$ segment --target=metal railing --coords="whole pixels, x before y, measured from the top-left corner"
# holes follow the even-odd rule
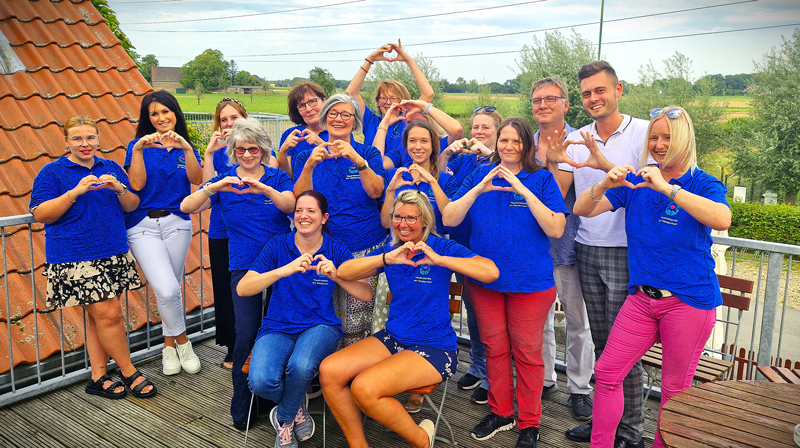
[[[247,116],[257,119],[264,125],[271,140],[273,147],[277,148],[282,133],[287,129],[295,125],[287,115],[268,113],[252,113]],[[213,114],[208,113],[186,112],[184,115],[186,120],[191,122],[202,137],[204,141],[209,141],[213,132]]]
[[[37,305],[43,305],[45,298],[37,297],[36,276],[41,276],[41,268],[37,271],[34,259],[34,238],[43,238],[42,232],[35,232],[32,225],[36,222],[31,214],[0,218],[0,237],[2,241],[2,257],[3,261],[2,276],[5,295],[2,300],[5,309],[0,322],[7,325],[7,347],[0,347],[0,352],[5,351],[10,366],[8,371],[0,372],[0,407],[89,378],[91,374],[86,346],[79,341],[65,345],[67,327],[64,320],[64,309],[44,314]],[[28,232],[29,266],[17,267],[17,273],[30,285],[32,312],[12,312],[9,290],[8,237],[19,232]],[[147,314],[145,325],[132,331],[128,291],[124,296],[126,334],[133,362],[159,354],[163,340],[161,324],[151,324],[150,304],[155,298],[147,284],[144,291]],[[204,274],[201,262],[200,269],[199,308],[185,315],[187,334],[192,341],[201,341],[216,335],[214,323],[215,312],[213,307],[205,308],[205,289],[202,284]],[[34,346],[36,362],[19,364],[20,359],[14,359],[14,352],[12,331],[24,329],[23,319],[33,314],[33,336],[25,339]],[[55,321],[60,343],[60,351],[42,359],[40,348],[46,329],[40,328],[40,316],[47,316],[51,322]],[[192,237],[200,239],[200,259],[203,259],[204,237],[202,231]],[[182,296],[186,308],[186,275],[182,283]],[[81,310],[84,336],[86,332],[85,311]],[[112,361],[108,365],[109,371],[117,365]],[[202,230],[202,216],[198,214],[197,218]],[[10,227],[18,227],[9,233]],[[15,247],[19,256],[19,247]]]

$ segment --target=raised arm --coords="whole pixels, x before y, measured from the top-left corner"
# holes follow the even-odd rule
[[[401,40],[399,39],[397,45],[391,44],[392,48],[396,51],[398,55],[394,60],[397,61],[405,61],[413,75],[420,90],[420,96],[419,100],[429,103],[434,99],[434,91],[429,82],[410,55],[408,55],[402,47]]]
[[[360,93],[362,87],[366,77],[371,67],[375,62],[382,61],[392,61],[385,57],[383,53],[390,53],[393,49],[391,44],[387,44],[380,47],[368,55],[363,62],[352,79],[346,90],[347,94],[355,98],[358,102],[362,117],[365,110],[365,102]]]
[[[442,127],[448,135],[448,144],[453,142],[462,138],[463,134],[463,127],[460,122],[437,108],[431,103],[418,100],[410,100],[401,102],[408,111],[406,116],[415,111],[426,113]]]

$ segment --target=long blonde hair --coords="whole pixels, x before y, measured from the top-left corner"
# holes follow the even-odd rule
[[[640,163],[640,169],[646,166],[650,155],[649,146],[649,141],[650,133],[655,122],[662,118],[666,119],[670,134],[670,144],[666,154],[662,168],[667,167],[675,166],[680,168],[680,173],[684,174],[697,166],[696,142],[694,129],[692,121],[685,109],[677,106],[664,107],[659,115],[651,119],[645,137],[645,147],[647,150],[643,151]],[[677,110],[681,111],[680,115],[676,118],[672,118],[667,115],[672,110]]]

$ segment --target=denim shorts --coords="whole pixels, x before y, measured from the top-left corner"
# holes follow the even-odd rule
[[[389,351],[393,355],[405,350],[410,350],[420,355],[434,367],[441,376],[443,382],[453,376],[457,369],[458,365],[458,350],[447,351],[420,345],[404,345],[396,340],[384,329],[379,331],[372,336],[378,339]]]

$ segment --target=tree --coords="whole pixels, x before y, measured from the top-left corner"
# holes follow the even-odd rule
[[[464,104],[463,112],[455,115],[462,117],[460,120],[465,131],[465,135],[468,135],[468,130],[471,129],[471,119],[474,109],[485,106],[492,106],[496,107],[499,114],[503,117],[507,117],[515,114],[516,105],[513,101],[509,101],[497,94],[489,84],[483,84],[478,87],[476,96],[467,99]]]
[[[565,119],[571,126],[578,128],[591,122],[582,105],[577,74],[581,66],[593,62],[595,58],[595,53],[591,42],[573,30],[571,36],[566,36],[557,31],[546,33],[542,42],[535,35],[532,45],[523,45],[521,52],[520,59],[517,63],[519,74],[517,78],[517,86],[520,96],[520,100],[518,104],[519,113],[536,127],[533,121],[530,101],[530,89],[534,81],[547,77],[558,76],[567,84],[569,92],[570,107],[566,114]]]
[[[379,81],[387,79],[393,79],[403,84],[408,90],[412,99],[418,99],[420,96],[420,90],[407,64],[401,61],[395,62],[378,62],[373,65],[362,89],[362,96],[372,110],[378,110],[376,104],[374,104],[374,95],[375,89]],[[417,54],[412,56],[417,65],[432,87],[434,91],[434,95],[433,104],[440,105],[442,94],[440,83],[442,78],[438,70],[433,63],[431,59],[425,57],[421,54]]]
[[[148,54],[142,58],[140,62],[137,63],[139,70],[144,77],[148,82],[152,82],[151,75],[152,71],[151,70],[152,67],[159,67],[159,62],[154,54]]]
[[[182,66],[181,71],[183,76],[180,82],[185,88],[193,88],[198,81],[208,90],[224,89],[230,85],[230,80],[228,70],[229,63],[223,59],[222,54],[219,50],[207,49],[193,60]]]
[[[621,98],[620,107],[621,112],[638,118],[649,119],[649,113],[653,108],[672,106],[682,106],[689,114],[694,124],[698,156],[701,157],[720,148],[723,144],[721,127],[723,105],[713,100],[715,85],[712,80],[704,77],[692,84],[692,60],[677,51],[674,55],[663,61],[666,73],[660,73],[651,61],[639,69],[640,79],[639,85],[628,85],[628,93]]]
[[[243,86],[261,86],[261,79],[256,76],[251,74],[247,71],[243,70],[238,72],[235,76],[233,82],[234,85]]]
[[[194,86],[195,94],[195,95],[197,99],[198,107],[200,104],[200,100],[203,98],[206,91],[201,81],[196,81]]]
[[[232,59],[229,64],[228,69],[228,75],[230,79],[230,82],[234,85],[245,85],[243,84],[238,84],[235,80],[238,73],[239,73],[238,66],[234,60]]]
[[[130,41],[121,29],[119,22],[114,11],[109,6],[107,0],[91,0],[92,5],[95,7],[104,19],[107,26],[119,40],[122,46],[135,63],[139,63],[139,56],[134,47]]]
[[[752,139],[732,141],[730,147],[734,155],[733,165],[740,175],[753,180],[760,185],[773,191],[783,194],[785,203],[794,204],[800,185],[800,136],[797,132],[800,121],[797,111],[800,106],[800,28],[796,28],[790,39],[782,38],[782,45],[778,48],[774,47],[764,55],[762,61],[755,63],[754,83],[758,86],[753,90],[751,103]]]
[[[319,67],[315,67],[309,71],[309,80],[319,85],[324,90],[326,97],[330,97],[332,95],[336,93],[336,88],[334,80],[332,76],[328,70]]]

